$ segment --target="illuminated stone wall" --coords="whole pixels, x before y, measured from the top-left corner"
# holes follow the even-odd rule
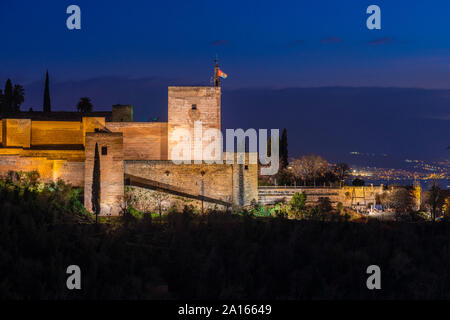
[[[105,117],[83,117],[82,121],[32,121],[29,119],[2,119],[2,143],[3,147],[16,147],[29,148],[33,146],[52,145],[67,145],[69,150],[71,145],[80,145],[84,144],[84,137],[87,132],[93,132],[97,129],[103,129],[105,126]]]
[[[232,165],[191,165],[185,164],[177,165],[170,161],[126,161],[125,166],[125,172],[129,174],[149,179],[176,187],[187,193],[195,195],[201,195],[229,202],[232,200]],[[202,184],[203,186],[203,194],[202,191]]]
[[[84,196],[85,208],[92,211],[92,186],[95,150],[96,142],[98,145],[100,160],[100,179],[101,183],[100,192],[101,215],[119,215],[123,201],[124,191],[124,171],[123,148],[123,136],[121,132],[115,133],[87,133],[86,136],[84,182],[85,180]],[[106,155],[102,153],[102,148],[106,148]]]
[[[43,182],[47,182],[56,181],[60,179],[75,186],[82,187],[84,186],[84,162],[77,161],[57,160],[49,159],[45,157],[30,157],[32,156],[25,157],[18,155],[20,154],[12,155],[0,154],[0,175],[4,176],[10,171],[22,171],[26,172],[31,171],[38,171],[40,175],[40,180]]]
[[[31,142],[31,119],[3,119],[4,133],[5,134],[3,147],[17,147],[30,148]]]
[[[336,206],[339,201],[346,207],[358,206],[359,207],[366,207],[367,205],[376,203],[376,194],[383,194],[383,186],[345,186],[341,188],[313,187],[291,187],[287,188],[279,187],[259,187],[258,199],[261,204],[269,204],[284,199],[289,202],[295,192],[301,193],[304,192],[307,196],[307,204],[312,205],[316,204],[320,197],[325,197],[329,198],[333,206]]]
[[[97,130],[103,129],[105,126],[106,122],[104,117],[83,117],[82,119],[83,141],[83,145],[85,145],[85,142],[86,134],[90,132],[94,132]]]
[[[28,119],[2,119],[2,148],[0,148],[0,174],[4,175],[9,171],[38,171],[42,182],[48,182],[60,179],[75,186],[84,187],[84,166],[85,154],[82,148],[85,133],[97,129],[103,129],[105,118],[86,118],[81,121],[32,121]]]
[[[172,148],[176,147],[178,140],[174,132],[178,129],[186,129],[191,138],[191,155],[200,150],[194,150],[194,121],[202,121],[202,134],[208,129],[221,129],[221,87],[168,87],[168,123],[157,122],[139,123],[133,122],[133,106],[113,106],[111,118],[112,122],[106,122],[105,116],[85,117],[78,117],[59,115],[63,121],[51,121],[41,117],[39,121],[33,121],[29,119],[2,119],[0,130],[0,175],[12,171],[27,171],[38,170],[44,182],[61,179],[76,186],[84,186],[85,206],[90,211],[92,207],[91,200],[95,142],[99,145],[101,176],[101,215],[119,215],[124,196],[124,172],[181,188],[188,194],[202,195],[241,206],[250,204],[251,200],[258,198],[257,179],[257,165],[244,164],[190,164],[177,165],[170,161]],[[184,199],[183,201],[198,205],[201,201]],[[102,154],[102,147],[106,148],[106,154]],[[205,142],[202,149],[206,147]]]
[[[77,121],[32,121],[31,130],[31,144],[36,146],[41,145],[83,145],[83,132],[82,123]]]
[[[148,212],[159,213],[159,207],[161,203],[162,214],[168,213],[171,209],[177,212],[182,212],[185,206],[192,206],[196,212],[201,213],[202,208],[202,204],[201,200],[194,199],[171,194],[164,194],[161,197],[161,192],[144,188],[132,186],[125,186],[125,197],[130,205],[137,210],[144,212]],[[203,201],[203,213],[207,213],[208,210],[227,210],[226,206]]]
[[[167,160],[167,123],[157,122],[141,122],[137,123],[133,122],[106,122],[106,128],[111,131],[123,133],[124,153],[124,160]]]
[[[233,174],[232,172],[233,180],[233,196],[234,204],[238,206],[245,206],[250,204],[252,200],[258,201],[258,164],[249,164],[249,162],[253,163],[257,161],[257,153],[247,153],[240,156],[242,160],[240,161],[245,163],[239,164],[238,154],[234,152],[233,157],[234,155]],[[227,159],[227,154],[224,152],[224,159]],[[250,161],[251,157],[252,161]]]
[[[149,179],[176,187],[184,192],[195,195],[200,195],[224,201],[229,202],[236,206],[240,206],[249,205],[252,199],[258,200],[258,194],[257,165],[241,164],[243,165],[235,164],[231,165],[223,164],[175,164],[171,161],[125,161],[125,173]]]
[[[175,134],[177,129],[184,129],[188,131],[191,138],[191,159],[193,159],[194,151],[193,136],[194,138],[194,121],[202,121],[203,134],[209,128],[221,129],[221,87],[169,87],[168,92],[168,159],[175,159],[171,155],[173,150],[179,142],[179,137]],[[176,155],[175,160],[181,158]]]

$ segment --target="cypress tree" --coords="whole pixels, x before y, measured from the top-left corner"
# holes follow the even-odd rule
[[[288,148],[287,131],[285,127],[283,130],[281,139],[280,144],[280,167],[282,168],[286,168],[288,164]]]
[[[44,94],[44,98],[43,111],[46,112],[51,112],[50,94],[49,89],[49,80],[48,71],[47,69],[46,76],[45,87]]]
[[[2,110],[4,113],[8,113],[13,111],[13,88],[12,83],[10,79],[7,79],[5,86],[5,88],[3,98],[3,106]]]
[[[96,224],[97,222],[98,216],[100,212],[100,158],[98,149],[98,145],[96,142],[95,149],[94,166],[93,171],[92,192],[92,198],[91,196],[92,206],[92,211],[95,213],[96,217]]]

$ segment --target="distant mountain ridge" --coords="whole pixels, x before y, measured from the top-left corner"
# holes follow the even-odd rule
[[[448,144],[447,139],[450,135],[450,90],[434,90],[411,88],[345,87],[289,88],[280,89],[266,88],[252,88],[230,89],[224,83],[222,90],[222,128],[288,128],[289,154],[293,156],[314,152],[322,155],[331,161],[352,161],[349,152],[356,150],[369,153],[388,154],[387,163],[402,161],[407,158],[435,160],[448,156]],[[195,85],[184,80],[157,78],[131,78],[111,76],[78,81],[56,82],[51,85],[52,104],[53,110],[61,110],[58,106],[75,106],[80,97],[87,96],[91,98],[94,105],[94,110],[103,111],[99,106],[109,107],[114,104],[133,104],[136,121],[148,121],[156,117],[162,121],[167,121],[167,87],[171,85]],[[38,108],[42,105],[43,82],[25,84],[25,102],[22,109],[27,111],[29,107]]]

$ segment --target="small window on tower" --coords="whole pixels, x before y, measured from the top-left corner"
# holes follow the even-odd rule
[[[245,165],[245,170],[248,170],[248,165]]]
[[[103,146],[101,150],[102,155],[107,155],[107,147],[105,146]]]
[[[197,105],[196,104],[192,104],[192,110],[197,110]]]

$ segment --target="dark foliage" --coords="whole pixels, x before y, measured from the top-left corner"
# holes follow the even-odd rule
[[[5,89],[3,94],[0,89],[0,114],[6,114],[20,111],[20,107],[24,100],[24,91],[23,86],[17,84],[13,86],[12,81],[8,78],[5,84]]]
[[[349,175],[350,169],[349,165],[345,163],[338,163],[333,166],[333,170],[335,174],[337,179],[343,184],[345,180]]]
[[[78,103],[77,105],[77,109],[79,112],[83,112],[87,113],[88,112],[92,112],[93,108],[90,98],[86,97],[82,97]]]
[[[137,220],[130,214],[124,223],[121,219],[95,226],[92,217],[83,211],[80,201],[80,193],[62,183],[49,185],[42,190],[36,186],[36,177],[32,175],[23,178],[11,177],[9,182],[2,181],[0,187],[0,299],[174,299],[178,298],[193,299],[393,299],[450,299],[450,274],[447,269],[450,262],[450,223],[410,223],[370,221],[366,223],[336,222],[324,222],[319,220],[297,221],[279,218],[258,218],[220,213],[196,217],[188,207],[181,213],[169,214],[162,222],[146,217]],[[66,290],[66,267],[73,264],[79,265],[82,271],[82,291]],[[379,265],[382,273],[382,291],[369,291],[366,287],[366,268],[373,264]]]
[[[356,178],[352,181],[352,185],[355,186],[363,186],[365,185],[365,181],[364,180],[359,178]]]
[[[3,97],[3,102],[2,111],[7,113],[8,112],[12,111],[13,97],[13,87],[12,83],[10,79],[7,79],[5,86]]]

